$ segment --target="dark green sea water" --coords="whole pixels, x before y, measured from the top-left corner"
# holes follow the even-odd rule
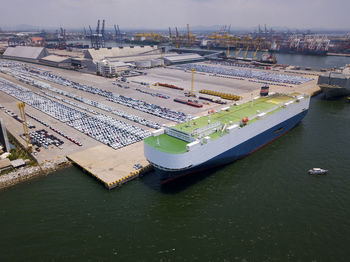
[[[74,167],[0,191],[0,261],[218,261],[349,261],[350,254],[350,105],[342,100],[326,101],[316,97],[311,100],[309,113],[298,126],[282,137],[250,156],[218,170],[186,179],[169,187],[160,187],[158,178],[153,173],[109,192],[93,178]],[[322,167],[330,170],[327,176],[315,177],[307,174],[307,170],[313,167]]]
[[[283,64],[297,66],[310,67],[315,69],[328,68],[328,69],[332,68],[345,66],[346,64],[350,64],[350,57],[340,56],[324,56],[302,55],[288,54],[280,53],[276,53],[277,64]],[[254,53],[255,52],[249,51],[247,55],[248,58],[252,58]],[[235,50],[230,51],[230,54],[233,58],[235,55]],[[244,53],[242,50],[238,56],[243,58]],[[261,58],[262,52],[258,52],[257,58]]]

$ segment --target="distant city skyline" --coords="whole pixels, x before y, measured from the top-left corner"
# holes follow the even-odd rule
[[[105,19],[107,27],[111,28],[114,24],[119,24],[121,28],[128,29],[146,28],[163,29],[176,26],[183,27],[188,24],[194,27],[220,25],[229,25],[233,28],[252,28],[260,24],[263,28],[265,23],[269,27],[309,29],[307,28],[341,29],[350,29],[350,17],[347,12],[350,8],[350,1],[340,0],[302,0],[287,1],[279,0],[179,0],[175,1],[157,0],[63,0],[56,1],[50,0],[33,0],[29,1],[17,0],[8,1],[2,5],[3,12],[0,18],[0,28],[9,28],[19,25],[29,25],[40,28],[50,28],[62,26],[66,28],[72,28],[95,27],[97,19]]]

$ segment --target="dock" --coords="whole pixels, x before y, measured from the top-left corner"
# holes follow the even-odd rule
[[[350,54],[346,53],[335,53],[329,52],[328,51],[327,56],[339,56],[350,57]]]
[[[97,179],[108,189],[112,189],[138,177],[143,174],[151,170],[151,166],[145,158],[143,152],[143,142],[139,142],[126,147],[116,150],[106,145],[100,145],[78,152],[68,155],[67,158]],[[134,167],[135,164],[139,164],[143,167],[137,170]]]
[[[17,101],[27,102],[26,113],[34,129],[29,132],[44,130],[64,142],[58,146],[53,144],[49,146],[35,145],[33,155],[36,161],[41,164],[61,158],[66,157],[73,163],[102,183],[108,189],[112,189],[140,176],[153,168],[144,157],[143,138],[147,137],[149,132],[164,125],[168,126],[185,120],[184,116],[206,116],[208,112],[221,111],[224,106],[213,102],[198,105],[194,99],[195,106],[185,106],[181,103],[177,103],[173,98],[188,102],[187,92],[192,84],[192,80],[190,67],[157,67],[147,70],[147,74],[137,74],[127,81],[113,79],[41,65],[40,72],[27,74],[25,68],[32,68],[29,63],[21,64],[0,60],[0,93],[0,115],[5,121],[7,127],[18,141],[22,142],[23,124],[14,117],[18,112]],[[226,98],[241,97],[240,101],[227,100],[225,107],[250,101],[260,95],[261,85],[269,85],[270,92],[291,94],[296,93],[317,94],[321,90],[317,83],[319,71],[301,70],[294,67],[276,66],[266,69],[258,67],[251,69],[207,62],[196,62],[197,69],[193,91],[197,94],[202,90],[210,90],[215,92],[207,95],[232,95]],[[45,104],[49,101],[49,108],[31,104],[33,97]],[[299,83],[294,77],[309,77]],[[153,114],[155,105],[163,114]],[[133,105],[137,100],[147,107]],[[247,71],[255,71],[254,76],[243,73]],[[77,100],[69,95],[73,93],[81,98]],[[21,95],[22,88],[27,88],[27,92]],[[50,76],[42,72],[51,71]],[[42,87],[44,92],[37,93]],[[123,129],[119,129],[119,125],[123,125]]]

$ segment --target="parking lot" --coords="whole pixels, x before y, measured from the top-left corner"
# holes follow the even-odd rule
[[[51,145],[53,145],[59,148],[62,148],[62,146],[64,143],[63,141],[54,135],[49,133],[47,130],[43,129],[39,130],[37,130],[29,133],[30,141],[33,146],[37,146],[40,149],[40,147],[48,148]],[[39,151],[41,151],[40,150],[36,150]]]

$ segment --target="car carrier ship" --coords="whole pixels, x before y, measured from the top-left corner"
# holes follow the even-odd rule
[[[318,84],[322,91],[325,99],[332,99],[343,96],[347,96],[350,95],[350,65],[346,65],[345,67],[334,72],[331,71],[319,76],[317,85]]]
[[[153,166],[159,175],[163,183],[188,174],[199,172],[219,166],[225,165],[250,154],[287,132],[300,122],[308,112],[310,97],[307,95],[296,93],[290,95],[284,94],[272,93],[268,95],[264,94],[243,104],[230,106],[202,117],[196,117],[183,123],[153,131],[151,136],[144,139],[144,153],[146,158]]]

